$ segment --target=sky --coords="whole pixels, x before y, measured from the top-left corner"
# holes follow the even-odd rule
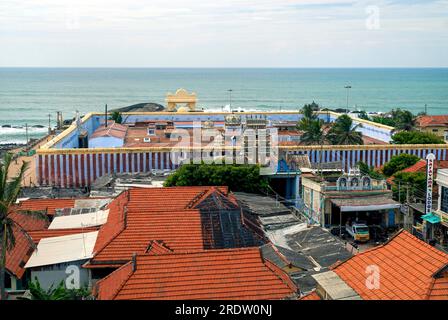
[[[47,0],[0,0],[0,66],[5,67],[215,67],[221,68],[232,67],[448,67],[448,0],[238,0]]]

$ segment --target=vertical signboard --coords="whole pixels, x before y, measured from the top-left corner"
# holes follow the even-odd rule
[[[425,214],[428,214],[432,212],[432,201],[433,203],[432,194],[433,190],[434,174],[434,169],[435,155],[431,153],[427,155],[426,159],[427,163],[426,180],[426,197]]]

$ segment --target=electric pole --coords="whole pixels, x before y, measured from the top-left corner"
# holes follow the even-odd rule
[[[347,95],[346,102],[347,102],[346,113],[349,113],[349,90],[353,87],[349,85],[348,85],[344,87],[347,91]]]

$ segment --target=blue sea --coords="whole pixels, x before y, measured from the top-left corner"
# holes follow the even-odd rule
[[[181,87],[197,93],[200,107],[206,110],[220,110],[230,102],[228,89],[232,89],[232,109],[243,108],[247,110],[298,110],[306,103],[315,101],[323,107],[334,108],[345,108],[347,104],[347,92],[345,86],[350,84],[349,105],[350,110],[364,110],[371,112],[387,111],[399,107],[416,113],[424,111],[426,103],[429,114],[448,114],[448,69],[141,69],[83,68],[0,68],[0,144],[11,142],[19,143],[25,141],[25,124],[28,124],[30,137],[39,137],[46,133],[48,129],[31,127],[37,125],[48,126],[48,114],[51,115],[52,126],[55,124],[56,112],[61,110],[65,119],[73,118],[77,109],[83,114],[92,111],[103,111],[106,102],[111,109],[143,102],[154,102],[163,104],[167,92],[172,92]],[[11,128],[1,127],[9,124]]]

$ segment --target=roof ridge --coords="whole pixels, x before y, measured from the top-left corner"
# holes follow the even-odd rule
[[[285,272],[283,270],[267,259],[263,259],[261,255],[261,250],[260,252],[260,257],[264,265],[273,272],[274,275],[278,278],[285,284],[293,291],[297,293],[298,288]]]
[[[185,209],[193,209],[196,204],[200,203],[201,198],[202,199],[205,199],[206,195],[207,195],[211,193],[211,189],[207,189],[200,192],[196,195],[193,198],[185,207]]]
[[[175,251],[158,254],[157,256],[163,256],[167,255],[171,256],[190,255],[195,254],[216,253],[225,253],[233,251],[254,251],[255,249],[259,249],[259,247],[243,247],[239,248],[235,248],[213,249],[202,249],[182,251]],[[142,257],[152,256],[145,254],[139,253],[137,256],[144,256]]]
[[[290,265],[293,263],[287,259],[278,249],[272,242],[269,242],[269,243],[272,247],[275,252],[277,253],[280,258],[281,259],[289,265]]]
[[[381,248],[388,244],[405,230],[403,229],[401,229],[388,240],[384,243],[375,247],[368,249],[362,252],[360,252],[342,261],[339,260],[337,261],[332,265],[331,265],[329,269],[331,270],[335,270],[336,269],[350,260],[354,257],[364,255],[371,252]]]
[[[100,280],[96,282],[95,287],[95,288],[99,288],[99,285],[103,282],[115,275],[118,271],[127,267],[129,267],[129,265],[133,264],[133,261],[131,260],[121,266]],[[112,300],[117,296],[120,291],[124,286],[130,278],[134,273],[135,272],[131,269],[129,273],[125,278],[123,282],[117,287],[110,300]]]
[[[428,288],[426,293],[425,295],[425,299],[428,300],[429,300],[430,295],[431,297],[431,292],[433,291],[434,285],[436,281],[436,280],[433,276],[432,278],[429,284],[428,283]]]
[[[127,210],[124,210],[127,206],[127,204],[129,201],[129,190],[125,190],[113,200],[115,201],[119,196],[123,194],[128,193],[128,195],[126,198],[126,202],[123,206],[123,214],[122,219],[120,219],[120,222],[123,222],[122,226],[119,232],[118,232],[102,246],[99,250],[95,252],[92,258],[92,260],[100,253],[114,240],[126,229],[126,218]],[[101,228],[107,224],[107,222],[97,231],[100,232]],[[110,205],[113,201],[107,206],[109,207]]]

